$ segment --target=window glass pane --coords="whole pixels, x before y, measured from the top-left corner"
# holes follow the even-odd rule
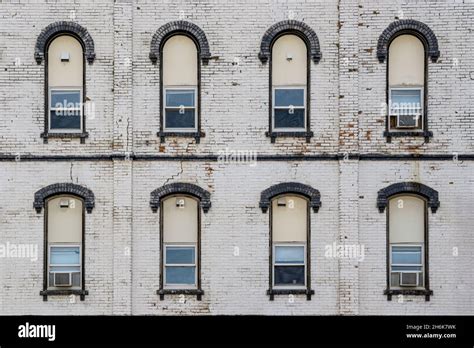
[[[166,264],[194,264],[195,260],[195,247],[166,247]]]
[[[304,106],[304,89],[275,89],[275,98],[274,105],[277,106],[287,107],[290,105],[296,106],[300,106],[300,107]]]
[[[75,264],[80,264],[80,254],[79,247],[51,247],[50,258],[50,264],[60,264],[64,265]]]
[[[175,266],[166,266],[166,275],[165,284],[195,284],[195,266],[189,267],[183,266],[185,267]]]
[[[275,109],[275,113],[274,120],[275,123],[274,128],[305,128],[304,116],[305,112],[304,109],[294,109],[294,113],[290,114],[288,109]]]
[[[418,89],[412,89],[410,90],[391,90],[391,107],[392,113],[398,113],[406,115],[410,115],[415,114],[421,112],[421,91]]]
[[[397,247],[393,246],[392,249],[392,264],[421,264],[422,262],[421,247]]]
[[[63,108],[80,108],[80,91],[51,91],[51,103],[50,108],[56,108],[58,107]]]
[[[166,107],[178,107],[182,105],[186,107],[195,107],[195,90],[166,90]]]
[[[80,129],[81,125],[80,112],[78,111],[74,112],[70,112],[66,110],[62,110],[60,111],[51,111],[50,124],[51,129]]]
[[[166,128],[195,128],[195,109],[186,109],[184,113],[185,114],[181,114],[178,109],[166,109]]]
[[[275,266],[274,276],[275,278],[275,285],[304,285],[304,266]]]
[[[275,246],[275,263],[304,263],[304,246]]]

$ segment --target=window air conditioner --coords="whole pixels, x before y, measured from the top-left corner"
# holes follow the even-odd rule
[[[72,273],[70,272],[58,272],[54,273],[54,286],[59,287],[67,287],[72,286]]]
[[[401,272],[400,275],[400,286],[412,286],[410,287],[417,286],[418,284],[418,274],[420,273],[412,272]]]

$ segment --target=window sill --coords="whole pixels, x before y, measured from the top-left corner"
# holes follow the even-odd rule
[[[156,294],[160,296],[160,300],[164,300],[164,296],[167,295],[194,295],[196,296],[198,301],[201,301],[204,291],[201,289],[159,289]]]
[[[313,138],[314,134],[315,133],[308,131],[293,131],[295,132],[287,131],[289,132],[283,131],[271,131],[265,133],[266,136],[271,138],[271,143],[275,143],[276,138],[279,137],[302,137],[306,138],[306,142],[309,143],[312,136]]]
[[[430,296],[434,295],[433,294],[433,291],[428,289],[388,289],[384,290],[384,295],[387,295],[387,300],[391,302],[393,294],[394,295],[419,296],[425,296],[425,301],[430,301]]]
[[[426,142],[429,142],[429,138],[433,137],[433,132],[429,131],[384,131],[383,135],[387,138],[387,142],[390,143],[392,137],[424,137]]]
[[[276,289],[272,288],[272,289],[267,290],[267,294],[269,297],[270,301],[273,301],[275,295],[306,295],[307,300],[311,300],[311,296],[314,295],[314,290],[310,289]]]
[[[200,138],[205,137],[205,133],[200,131],[196,132],[177,132],[165,131],[161,131],[157,133],[157,136],[160,137],[160,142],[163,143],[165,142],[165,138],[168,137],[194,137],[198,145],[200,142]]]
[[[51,138],[80,138],[80,143],[83,144],[85,143],[85,138],[88,138],[89,134],[87,132],[71,133],[50,132],[43,132],[41,135],[45,144],[48,143],[48,139]]]
[[[85,300],[85,296],[88,295],[88,290],[78,289],[64,289],[62,290],[46,290],[40,291],[40,295],[43,296],[43,301],[47,301],[47,297],[50,296],[63,296],[78,295],[80,296],[80,300],[83,301]]]

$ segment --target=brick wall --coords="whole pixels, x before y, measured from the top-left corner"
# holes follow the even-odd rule
[[[266,314],[362,315],[367,314],[473,314],[472,271],[474,180],[473,150],[474,138],[472,94],[474,90],[474,40],[469,30],[474,17],[474,3],[467,1],[402,1],[382,3],[374,0],[306,1],[221,0],[171,1],[166,0],[36,1],[0,1],[0,243],[30,243],[39,246],[39,260],[0,258],[0,314]],[[95,42],[96,60],[86,66],[87,95],[95,105],[95,117],[87,120],[88,137],[83,145],[76,139],[50,139],[46,145],[40,136],[44,126],[44,62],[38,66],[34,58],[35,41],[43,28],[59,20],[73,21],[86,28]],[[425,22],[436,34],[441,54],[437,62],[428,62],[430,143],[421,138],[393,138],[389,144],[384,136],[386,63],[379,63],[375,52],[379,36],[391,22],[404,18]],[[311,61],[311,129],[315,134],[308,144],[304,138],[278,138],[273,145],[264,133],[268,130],[269,65],[258,60],[261,37],[271,25],[290,17],[308,24],[318,35],[323,58],[316,64]],[[430,286],[434,293],[429,302],[418,296],[393,297],[391,302],[382,294],[386,286],[386,213],[380,214],[376,205],[377,191],[395,182],[418,181],[438,191],[441,204],[436,214],[429,212],[430,263]],[[212,56],[208,65],[201,65],[201,115],[204,137],[198,145],[193,138],[168,138],[161,144],[159,137],[159,65],[153,65],[149,57],[151,37],[161,25],[178,19],[190,21],[205,31]],[[51,296],[46,303],[39,294],[43,284],[43,212],[39,214],[33,208],[34,192],[57,182],[72,182],[93,190],[97,205],[86,217],[86,289],[90,292],[83,302],[74,297]],[[304,295],[280,295],[268,301],[269,215],[259,208],[260,192],[274,184],[291,181],[309,185],[320,191],[322,205],[318,213],[311,212],[311,276],[314,295],[309,302]],[[191,296],[158,296],[160,260],[159,213],[153,214],[149,204],[151,190],[173,182],[192,182],[211,193],[212,208],[202,216],[202,302]],[[364,246],[365,260],[361,261],[325,257],[325,247],[334,243]],[[224,150],[256,150],[257,165],[218,162],[214,157]],[[447,155],[443,158],[407,160],[393,155]],[[448,160],[455,153],[472,156],[463,161]],[[365,160],[366,153],[386,156],[385,160]]]

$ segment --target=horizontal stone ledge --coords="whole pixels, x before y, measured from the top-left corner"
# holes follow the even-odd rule
[[[398,154],[366,153],[362,154],[354,153],[338,153],[307,155],[288,154],[282,155],[271,155],[265,154],[259,155],[257,152],[255,157],[256,161],[342,161],[346,160],[373,161],[396,161],[400,160],[441,161],[474,161],[474,154]],[[211,155],[188,155],[184,156],[172,155],[127,154],[119,153],[117,154],[89,155],[33,155],[11,154],[0,154],[0,162],[45,161],[105,161],[122,160],[145,161],[211,161],[218,162],[221,155],[209,154]],[[236,150],[237,154],[240,151],[254,151],[252,150]]]

